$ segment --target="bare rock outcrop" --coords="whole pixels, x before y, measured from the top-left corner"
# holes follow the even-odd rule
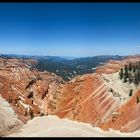
[[[51,94],[45,103],[45,110],[50,114],[56,115],[62,118],[67,118],[81,122],[89,123],[94,126],[98,126],[105,130],[112,128],[117,130],[121,130],[123,132],[132,132],[140,128],[139,119],[140,119],[139,104],[136,103],[136,96],[139,96],[139,90],[133,84],[123,83],[119,78],[118,71],[123,67],[130,62],[136,62],[140,61],[140,56],[132,56],[119,61],[112,60],[108,61],[104,66],[97,67],[95,74],[86,74],[82,76],[78,76],[74,78],[70,81],[63,84],[55,93]],[[129,98],[129,92],[130,88],[134,90],[133,96]]]
[[[0,96],[0,136],[2,136],[6,135],[9,131],[15,127],[23,124],[17,117],[17,116],[14,112],[12,108],[10,106],[8,102]]]
[[[42,108],[45,96],[46,98],[48,94],[48,93],[55,88],[56,89],[62,81],[62,78],[52,73],[46,72],[40,72],[32,68],[36,63],[36,61],[31,59],[4,59],[0,59],[1,64],[0,69],[0,92],[1,96],[7,100],[13,108],[14,110],[17,114],[19,119],[23,121],[25,123],[30,119],[34,118],[33,117],[41,115],[43,112],[43,108]],[[55,87],[54,87],[50,85],[55,85]]]
[[[119,70],[123,67],[130,62],[135,62],[140,61],[140,56],[132,56],[121,60],[111,60],[104,64],[103,66],[97,67],[96,72],[92,74],[87,74],[80,76],[74,77],[71,81],[63,83],[63,79],[53,73],[46,72],[42,72],[35,70],[32,66],[36,65],[36,61],[29,59],[25,60],[19,59],[0,59],[0,92],[1,96],[7,100],[10,104],[20,120],[25,123],[29,120],[36,116],[49,115],[56,115],[62,118],[66,118],[80,122],[88,123],[94,126],[100,127],[104,130],[109,130],[110,128],[124,132],[132,132],[140,128],[140,122],[139,124],[140,116],[140,103],[137,103],[137,97],[140,97],[140,89],[132,84],[122,82],[119,78]],[[129,94],[130,89],[133,89],[133,96],[130,97]]]

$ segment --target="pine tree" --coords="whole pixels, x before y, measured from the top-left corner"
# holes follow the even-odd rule
[[[29,98],[33,98],[33,92],[31,91],[27,97]]]
[[[133,72],[137,71],[136,70],[135,64],[133,67]]]
[[[134,84],[138,85],[138,73],[135,73],[134,78]]]
[[[131,85],[132,81],[135,85],[138,85],[140,82],[140,60],[139,62],[131,63],[128,64],[130,65],[125,65],[124,69],[121,69],[119,73],[120,79],[123,79],[124,83],[128,81]]]
[[[140,60],[138,63],[139,69],[140,71]]]
[[[41,113],[40,116],[44,116],[44,113]]]
[[[138,70],[138,65],[134,66],[136,67],[136,70]]]
[[[129,73],[129,83],[132,83],[133,82],[133,78],[131,73]]]
[[[140,70],[138,70],[138,83],[140,83]]]
[[[124,77],[124,83],[128,82],[127,81],[127,79],[125,75]]]
[[[10,95],[8,101],[10,103],[12,103],[12,99]]]
[[[137,105],[140,101],[140,100],[138,96],[137,97]]]
[[[133,64],[129,63],[129,71],[132,71],[132,65]]]
[[[32,110],[31,109],[30,114],[31,119],[35,118],[34,117],[34,114]]]
[[[120,73],[119,71],[120,79],[124,78],[123,77],[123,70],[122,67]]]
[[[130,89],[129,96],[132,96],[133,90],[134,89]]]
[[[124,74],[126,75],[124,75],[127,79],[128,77],[128,68],[126,64],[125,66],[124,70],[125,68],[125,73]]]

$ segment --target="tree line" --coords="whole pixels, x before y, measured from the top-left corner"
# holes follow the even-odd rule
[[[135,63],[130,63],[124,66],[124,68],[121,68],[119,74],[121,81],[122,79],[125,84],[125,82],[134,83],[136,85],[138,85],[140,82],[140,61]]]

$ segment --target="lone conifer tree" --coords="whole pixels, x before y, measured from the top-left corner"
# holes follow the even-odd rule
[[[121,67],[121,70],[119,74],[120,75],[120,79],[124,78],[123,77],[123,69]]]
[[[137,105],[140,101],[140,100],[138,96],[137,97]]]
[[[133,70],[132,69],[132,65],[133,64],[129,63],[129,71]]]
[[[135,73],[134,78],[134,84],[138,85],[139,81],[138,80],[138,73]]]
[[[131,84],[133,81],[133,77],[131,73],[129,73],[129,83]]]
[[[138,70],[138,84],[140,81],[140,70]]]
[[[124,83],[128,82],[127,81],[127,79],[125,75],[124,77]]]
[[[135,64],[133,67],[133,72],[137,71],[136,70]]]
[[[138,63],[139,69],[140,71],[140,60]]]
[[[128,68],[126,64],[125,67],[125,73],[124,74],[126,75],[124,75],[127,79],[128,77]]]
[[[34,117],[34,114],[32,110],[31,109],[30,114],[31,119],[35,118]]]
[[[130,89],[129,96],[132,96],[133,89]]]

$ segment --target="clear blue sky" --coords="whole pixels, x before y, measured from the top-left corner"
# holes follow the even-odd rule
[[[116,54],[121,55],[140,54],[140,3],[0,3],[0,53],[21,54],[42,55],[65,56],[92,56],[97,55]]]

